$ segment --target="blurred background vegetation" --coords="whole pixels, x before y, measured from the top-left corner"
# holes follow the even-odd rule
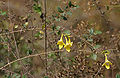
[[[0,68],[0,78],[120,78],[120,0],[46,0],[46,9],[45,6],[45,0],[0,0]],[[73,43],[72,47],[70,52],[68,52],[64,49],[60,50],[59,51],[57,43],[60,38],[62,33],[70,35],[70,38]],[[107,69],[101,65],[105,62],[103,51],[109,51],[108,59],[112,64],[110,68],[111,69]],[[45,29],[47,32],[47,54],[45,54],[45,43]],[[18,59],[22,59],[15,62],[11,63],[13,61]],[[10,64],[5,67],[2,67],[7,64]],[[22,60],[24,57],[28,57]],[[48,28],[46,30],[45,26]],[[65,41],[65,39],[62,40]]]

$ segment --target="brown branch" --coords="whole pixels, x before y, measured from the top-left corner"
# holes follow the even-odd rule
[[[28,29],[22,29],[14,31],[4,32],[0,34],[0,36],[5,35],[6,35],[14,33],[24,32],[34,30],[42,30],[42,28],[30,28]]]
[[[58,52],[62,52],[64,50],[59,50],[55,51],[51,51],[46,53],[42,53],[36,54],[31,55],[20,58],[11,62],[10,62],[2,67],[0,67],[0,71],[1,70],[6,67],[18,61],[20,61],[24,59],[33,57],[41,55],[45,55],[46,54]]]

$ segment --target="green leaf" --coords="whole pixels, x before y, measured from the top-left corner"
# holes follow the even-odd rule
[[[74,6],[77,8],[79,8],[79,5]]]
[[[68,4],[70,8],[71,7],[73,7],[71,6],[75,7],[70,0]]]
[[[89,28],[89,32],[92,36],[94,34],[94,30],[91,28],[90,30]]]
[[[40,32],[37,33],[33,36],[38,37],[40,36]]]
[[[55,18],[55,19],[57,22],[60,21],[60,18]]]
[[[16,74],[13,74],[12,78],[20,78],[21,76],[15,73]]]
[[[67,15],[71,15],[70,16],[73,14],[71,13],[73,12],[69,11],[68,10]]]
[[[33,7],[34,11],[40,14],[41,16],[42,14],[42,10],[40,5],[34,4]]]
[[[106,6],[106,9],[109,10],[109,6]]]
[[[27,76],[25,75],[23,75],[22,78],[27,78]]]
[[[98,30],[96,30],[94,34],[94,35],[101,34],[102,34],[102,32]]]
[[[32,49],[28,49],[27,51],[27,55],[31,55],[32,53]]]
[[[83,36],[87,41],[88,39],[88,35],[87,34],[83,34]]]
[[[6,15],[6,12],[2,12],[1,15]]]
[[[65,16],[65,13],[62,13],[59,15],[64,16]]]
[[[35,0],[33,1],[38,2],[40,0]]]
[[[120,74],[118,72],[116,75],[116,78],[120,78]]]
[[[58,26],[57,25],[56,30],[60,30],[60,28],[62,27]]]
[[[86,40],[90,41],[88,42],[93,42],[93,39],[91,38]]]
[[[52,25],[52,27],[51,27],[53,31],[56,29],[56,25]]]
[[[97,49],[101,47],[101,45],[96,45],[95,44],[94,49]]]
[[[59,7],[57,7],[58,11],[58,12],[63,13],[64,11]]]
[[[70,30],[65,30],[63,33],[67,35],[70,35],[70,33],[71,35]]]
[[[61,33],[60,29],[57,33],[56,31],[57,35],[58,35],[62,34]]]
[[[93,53],[90,55],[90,58],[94,59],[92,60],[97,60],[97,55]]]
[[[67,6],[63,9],[65,10],[69,7]]]
[[[48,76],[44,76],[44,78],[48,78]]]
[[[64,20],[66,20],[68,19],[64,16],[62,16],[63,21]]]

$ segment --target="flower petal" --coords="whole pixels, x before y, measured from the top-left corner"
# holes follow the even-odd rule
[[[59,45],[59,49],[62,49],[63,45]]]
[[[110,65],[105,64],[105,67],[108,69],[110,69]]]
[[[66,49],[69,53],[71,49],[70,48],[70,47],[66,47]]]

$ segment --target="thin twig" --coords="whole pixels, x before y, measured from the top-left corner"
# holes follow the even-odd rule
[[[59,52],[63,52],[63,50],[58,50],[56,51],[52,51],[45,53],[44,51],[43,53],[35,54],[23,57],[18,59],[11,62],[10,62],[2,67],[0,67],[0,71],[1,70],[6,67],[18,61],[20,61],[24,59],[33,57],[41,55],[43,55],[51,53]]]
[[[44,15],[45,27],[45,50],[44,50],[46,53],[45,55],[46,59],[46,74],[47,74],[47,32],[46,19],[46,0],[44,0],[44,10],[45,14],[44,12],[45,17]]]
[[[4,32],[0,34],[0,36],[5,35],[6,33],[6,35],[14,33],[24,32],[28,31],[37,30],[42,30],[42,28],[30,28],[28,29],[21,29],[14,31]]]

